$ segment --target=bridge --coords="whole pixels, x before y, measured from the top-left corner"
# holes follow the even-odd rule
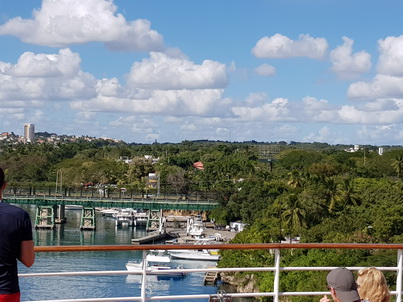
[[[85,230],[95,230],[96,226],[96,219],[95,208],[126,208],[139,209],[148,211],[148,217],[147,226],[152,225],[161,225],[162,221],[162,210],[194,211],[202,212],[203,211],[209,211],[219,206],[218,202],[206,200],[197,200],[165,198],[152,198],[132,197],[128,198],[122,197],[99,197],[93,196],[71,195],[67,196],[54,194],[49,195],[43,194],[36,194],[32,195],[28,194],[12,194],[5,192],[3,196],[3,202],[19,204],[37,205],[35,221],[35,228],[54,228],[56,223],[66,223],[65,212],[66,206],[78,206],[82,207],[82,211],[80,229]]]
[[[215,201],[205,200],[176,199],[168,198],[143,198],[139,197],[129,198],[100,197],[80,196],[48,195],[23,195],[3,194],[3,201],[6,202],[16,204],[31,204],[43,206],[65,205],[74,205],[86,207],[117,208],[130,208],[146,210],[175,210],[198,211],[209,211],[219,206],[219,203]]]

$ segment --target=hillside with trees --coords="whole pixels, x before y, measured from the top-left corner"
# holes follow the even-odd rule
[[[234,238],[233,243],[269,243],[299,236],[301,242],[318,243],[323,242],[354,243],[403,243],[403,206],[402,197],[403,181],[403,149],[398,146],[384,146],[384,153],[380,155],[377,147],[365,146],[355,152],[344,151],[353,146],[333,146],[321,143],[306,144],[296,143],[260,143],[254,142],[236,143],[201,141],[185,141],[179,144],[157,144],[143,145],[99,141],[58,144],[24,144],[0,147],[0,166],[5,169],[10,186],[54,187],[58,172],[63,172],[63,187],[80,188],[89,183],[96,185],[114,184],[117,190],[124,188],[130,191],[145,194],[156,194],[147,188],[148,173],[157,173],[159,177],[161,194],[173,194],[185,198],[196,195],[217,200],[221,206],[210,213],[209,218],[222,225],[240,220],[249,226]],[[283,266],[383,266],[390,265],[396,261],[394,252],[370,251],[299,250],[283,252]],[[227,267],[273,265],[273,255],[268,251],[233,251],[225,250],[219,265]],[[288,273],[281,277],[281,291],[324,290],[324,272]],[[261,291],[271,291],[273,276],[269,273],[254,273],[253,284]],[[199,161],[203,163],[204,170],[196,169],[193,164]],[[240,274],[243,280],[253,280],[244,274]],[[391,285],[394,273],[387,273]],[[292,300],[306,299],[296,297]]]

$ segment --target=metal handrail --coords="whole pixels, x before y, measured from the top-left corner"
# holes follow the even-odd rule
[[[273,297],[275,302],[279,302],[279,297],[284,296],[298,296],[329,295],[330,293],[325,291],[309,292],[279,292],[280,271],[329,271],[336,267],[280,267],[281,249],[376,249],[397,250],[397,262],[395,267],[376,267],[383,271],[397,271],[396,290],[391,292],[392,295],[396,295],[396,302],[402,302],[402,296],[403,249],[403,244],[366,244],[344,243],[273,243],[269,244],[221,244],[223,245],[211,244],[203,245],[203,249],[217,249],[226,250],[233,249],[237,250],[258,249],[265,249],[274,250],[274,266],[270,267],[207,268],[203,269],[176,269],[166,270],[166,272],[183,272],[187,273],[202,272],[238,272],[269,271],[274,272],[274,288],[273,292],[234,293],[226,293],[231,297]],[[95,251],[143,251],[143,262],[148,250],[162,250],[201,249],[193,244],[182,244],[180,245],[111,245],[89,246],[36,246],[35,251],[39,253],[44,252],[72,252]],[[136,301],[184,299],[207,299],[212,296],[207,294],[191,295],[186,295],[156,296],[146,297],[145,289],[147,272],[144,265],[142,273],[142,279],[141,296],[133,297],[81,299],[31,301],[34,302],[71,302],[120,301]],[[67,272],[45,273],[34,273],[20,274],[20,277],[59,276],[84,275],[108,275],[139,274],[138,272],[120,271],[89,271],[85,272]],[[346,267],[351,270],[358,270],[364,267]]]

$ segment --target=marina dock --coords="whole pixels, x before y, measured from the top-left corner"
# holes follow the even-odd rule
[[[153,232],[148,235],[144,237],[140,238],[136,238],[131,240],[132,244],[138,245],[143,244],[155,243],[155,241],[171,238],[171,236],[167,233],[166,232],[162,233],[157,232]]]

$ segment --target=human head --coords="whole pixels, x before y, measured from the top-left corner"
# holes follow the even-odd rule
[[[341,267],[330,271],[326,278],[328,286],[331,290],[332,296],[335,301],[337,300],[343,302],[349,302],[360,301],[360,297],[357,290],[357,285],[354,278],[352,272],[345,268]]]
[[[359,285],[358,290],[361,298],[368,300],[372,302],[386,302],[390,301],[390,295],[388,286],[384,274],[379,270],[373,267],[362,269],[358,271],[357,284]]]

